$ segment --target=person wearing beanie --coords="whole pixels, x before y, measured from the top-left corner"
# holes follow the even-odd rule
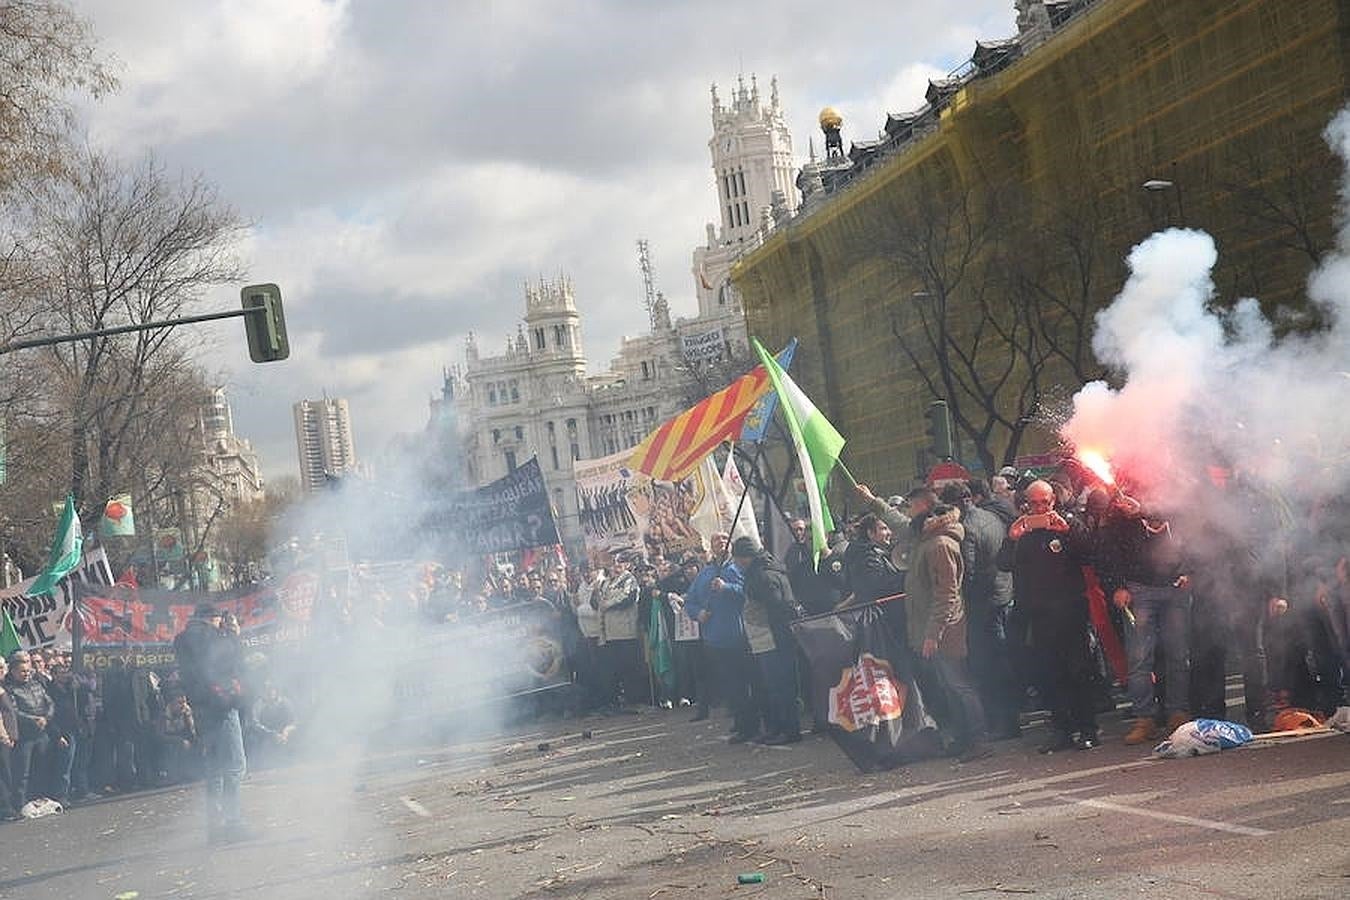
[[[767,745],[779,745],[799,742],[801,737],[796,698],[797,678],[789,624],[804,614],[793,594],[791,585],[783,566],[751,537],[743,536],[733,540],[731,551],[733,561],[744,577],[745,603],[743,613],[747,641],[764,688],[760,712],[766,725],[766,733],[761,742]]]

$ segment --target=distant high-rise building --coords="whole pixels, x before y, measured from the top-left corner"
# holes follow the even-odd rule
[[[325,398],[320,400],[303,400],[296,403],[293,408],[302,487],[305,493],[323,489],[331,476],[339,476],[357,470],[347,401],[339,398]]]

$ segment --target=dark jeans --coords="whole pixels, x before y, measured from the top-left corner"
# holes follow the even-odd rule
[[[673,641],[673,660],[676,676],[676,693],[678,698],[698,701],[700,708],[706,708],[706,702],[703,696],[706,692],[703,683],[706,679],[700,675],[704,665],[701,641]]]
[[[604,705],[606,688],[602,678],[602,670],[598,658],[599,649],[595,638],[584,638],[575,648],[572,663],[576,676],[576,704],[580,712],[588,712]]]
[[[731,649],[704,645],[710,664],[718,693],[734,716],[733,730],[736,734],[746,737],[753,737],[760,732],[760,711],[755,699],[757,675],[747,650],[743,648]]]
[[[12,754],[13,749],[0,743],[0,815],[14,815],[22,804],[18,799],[11,772]]]
[[[1195,594],[1192,610],[1192,660],[1191,683],[1193,708],[1198,716],[1227,720],[1226,686],[1227,654],[1230,648],[1236,648],[1240,660],[1244,689],[1245,713],[1248,723],[1263,724],[1267,703],[1267,657],[1265,643],[1265,600],[1258,598],[1245,600],[1229,597],[1219,597],[1207,592]]]
[[[753,655],[763,687],[762,713],[766,732],[771,735],[779,735],[794,738],[800,736],[800,723],[797,704],[797,684],[795,659],[791,650],[780,648]]]
[[[39,795],[33,783],[41,783],[41,775],[49,754],[50,742],[46,733],[34,738],[20,739],[13,750],[11,761],[11,775],[13,779],[15,797],[20,805]],[[39,775],[37,779],[31,779],[34,774]]]
[[[53,739],[50,744],[49,781],[49,796],[63,804],[68,802],[71,792],[72,773],[80,740],[72,735],[67,735],[65,747],[60,740]]]
[[[977,693],[970,678],[966,659],[949,657],[939,652],[929,659],[919,658],[919,680],[921,689],[927,694],[941,697],[945,712],[938,724],[951,738],[952,750],[960,752],[983,743],[985,739],[984,713]]]
[[[604,701],[609,706],[647,702],[651,701],[651,688],[638,640],[612,640],[599,647],[603,673],[602,677]]]
[[[1080,600],[1055,609],[1034,612],[1028,616],[1031,643],[1035,654],[1045,662],[1044,692],[1053,727],[1064,734],[1080,733],[1094,738],[1097,734],[1094,693],[1094,662],[1089,651],[1087,610]]]
[[[968,608],[969,668],[978,690],[990,730],[996,734],[1011,734],[1019,730],[1022,695],[1021,683],[1015,675],[1012,659],[1006,636],[1009,607],[995,607],[988,603],[971,603]]]

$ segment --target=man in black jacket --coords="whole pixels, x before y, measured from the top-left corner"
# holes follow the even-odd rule
[[[213,844],[247,839],[252,833],[243,823],[238,790],[247,768],[239,711],[242,702],[236,640],[221,630],[222,612],[208,602],[197,605],[193,617],[173,643],[184,689],[194,712],[205,757],[208,838]]]
[[[8,659],[9,667],[6,684],[8,694],[12,698],[17,715],[18,732],[17,741],[12,753],[11,773],[15,803],[18,807],[40,794],[30,788],[30,776],[35,772],[44,772],[50,746],[48,730],[55,712],[54,702],[35,674],[29,653],[19,650],[13,652]]]
[[[761,742],[768,745],[779,745],[799,742],[801,738],[796,700],[797,694],[795,658],[789,624],[803,615],[785,571],[780,563],[748,536],[741,536],[732,543],[732,559],[744,576],[745,602],[743,616],[747,641],[764,684],[763,718],[767,724],[766,735]]]

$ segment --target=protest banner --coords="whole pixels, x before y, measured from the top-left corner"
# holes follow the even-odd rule
[[[65,650],[71,648],[70,615],[74,602],[74,584],[111,586],[114,580],[106,553],[102,547],[86,548],[82,556],[79,566],[57,582],[50,593],[28,598],[24,593],[37,581],[36,577],[27,579],[9,588],[0,590],[0,603],[11,618],[23,649],[28,650],[51,648]]]
[[[588,554],[593,564],[608,568],[617,552],[639,551],[650,557],[658,553],[672,559],[684,552],[704,545],[704,538],[692,521],[699,510],[711,502],[708,480],[701,467],[678,483],[656,481],[629,466],[632,451],[623,451],[601,459],[577,461],[574,466],[579,514]]]
[[[809,661],[811,708],[825,711],[831,735],[860,772],[873,772],[937,754],[940,746],[935,722],[927,712],[917,684],[911,673],[909,651],[894,640],[879,604],[873,603],[798,620],[790,625],[795,638]]]
[[[468,707],[563,687],[571,684],[555,609],[546,601],[535,601],[490,610],[417,631],[400,644],[400,652],[390,658],[395,666],[394,693],[398,706],[394,717],[401,719],[437,718]]]
[[[174,665],[173,638],[183,630],[198,603],[210,602],[223,612],[233,612],[240,622],[240,636],[246,653],[274,645],[300,641],[310,634],[318,591],[318,576],[308,572],[295,572],[285,578],[234,591],[214,593],[155,590],[126,585],[106,586],[79,583],[76,593],[80,617],[78,654],[97,669],[106,667],[113,658],[123,659],[131,667],[156,667]]]
[[[682,351],[685,358],[692,362],[706,362],[718,359],[724,354],[726,347],[726,339],[723,329],[719,327],[710,331],[698,334],[686,334],[681,337]]]
[[[432,532],[451,536],[463,552],[478,556],[558,544],[560,540],[550,504],[547,486],[536,456],[503,477],[484,487],[459,493],[429,516],[425,526]]]

